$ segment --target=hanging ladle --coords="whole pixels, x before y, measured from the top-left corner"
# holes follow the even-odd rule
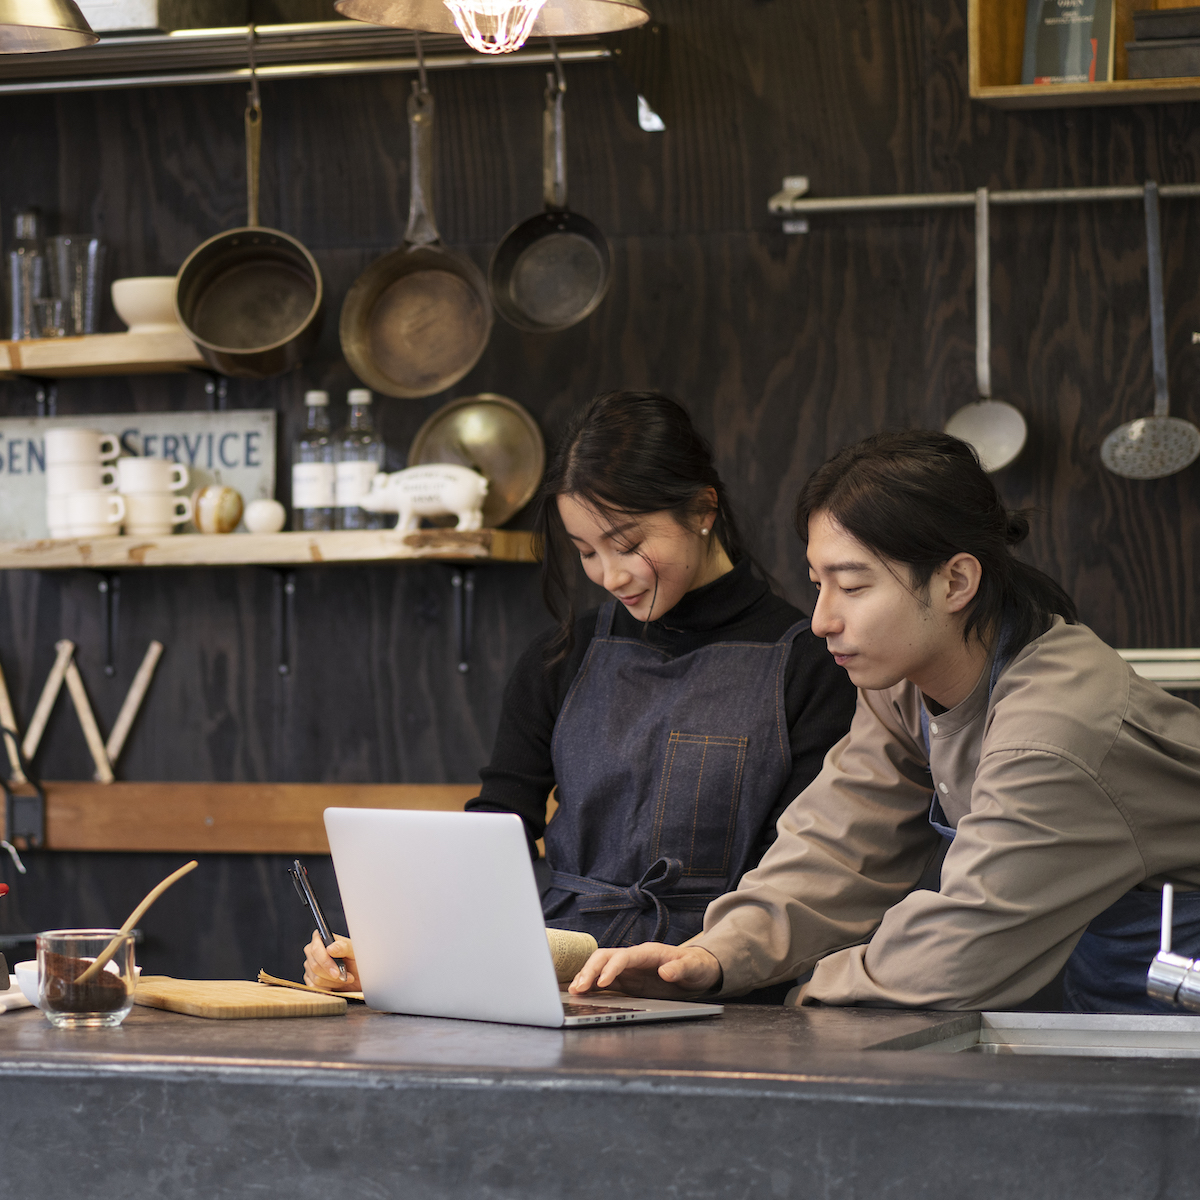
[[[961,408],[950,417],[944,427],[946,432],[966,442],[974,448],[985,471],[991,473],[1008,466],[1020,453],[1025,443],[1027,432],[1026,422],[1019,410],[1009,403],[991,399],[990,347],[989,197],[986,187],[976,190],[975,211],[976,303],[976,366],[979,400]]]
[[[1147,242],[1153,372],[1155,392],[1154,415],[1126,422],[1108,434],[1101,446],[1101,460],[1108,469],[1121,476],[1137,479],[1161,478],[1184,469],[1200,456],[1200,430],[1189,421],[1169,416],[1169,401],[1158,189],[1156,182],[1148,181],[1144,189],[1145,219]]]

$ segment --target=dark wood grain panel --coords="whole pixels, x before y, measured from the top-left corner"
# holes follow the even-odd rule
[[[974,394],[974,279],[971,211],[813,217],[809,235],[786,238],[765,205],[785,174],[807,172],[818,195],[1200,180],[1200,108],[1196,104],[1007,112],[971,103],[966,90],[967,0],[730,0],[652,0],[664,36],[654,78],[670,128],[659,135],[637,127],[635,73],[613,63],[568,67],[570,201],[610,235],[616,268],[609,298],[586,322],[555,336],[525,335],[499,322],[480,364],[449,393],[419,401],[381,401],[377,411],[397,468],[418,425],[447,398],[493,389],[525,403],[551,437],[574,407],[600,388],[655,385],[682,397],[709,438],[760,557],[795,601],[809,598],[802,549],[791,527],[791,505],[802,480],[834,450],[876,429],[939,425]],[[448,568],[429,564],[298,573],[288,676],[275,661],[277,576],[266,569],[148,573],[123,579],[117,676],[104,678],[97,578],[84,572],[0,575],[0,655],[20,717],[27,719],[60,636],[78,641],[83,674],[106,729],[151,636],[168,647],[119,771],[128,779],[330,782],[471,782],[490,749],[505,678],[525,644],[548,623],[530,567],[479,570],[472,671],[456,671]],[[1097,454],[1105,432],[1152,405],[1142,213],[1137,203],[993,210],[993,386],[1028,416],[1029,447],[997,481],[1008,503],[1033,509],[1027,556],[1074,592],[1086,620],[1114,645],[1200,645],[1197,467],[1167,480],[1138,484],[1105,473]],[[221,87],[0,99],[6,172],[0,180],[0,215],[40,202],[63,228],[94,228],[107,238],[115,275],[172,272],[198,241],[244,220],[243,88]],[[354,380],[339,353],[336,312],[355,276],[403,237],[408,189],[405,74],[266,83],[263,216],[313,248],[330,296],[319,346],[298,372],[272,381],[232,381],[230,405],[278,409],[282,452],[303,421],[303,390],[326,386],[338,405]],[[437,212],[444,237],[484,267],[504,230],[540,207],[541,68],[438,73]],[[187,926],[214,973],[287,964],[262,938],[291,937],[268,857],[229,863],[212,859],[212,930]],[[1168,200],[1162,207],[1174,410],[1196,420],[1200,356],[1190,337],[1200,326],[1200,204]],[[0,929],[120,917],[130,884],[113,885],[109,867],[68,856],[38,855],[19,904],[7,899]],[[204,407],[199,376],[63,381],[58,404],[64,414]],[[52,717],[39,767],[56,778],[89,778],[92,767],[66,704]],[[29,383],[0,384],[0,412],[33,412]],[[144,891],[166,859],[139,868],[117,855],[110,862]],[[156,969],[189,974],[159,946]]]

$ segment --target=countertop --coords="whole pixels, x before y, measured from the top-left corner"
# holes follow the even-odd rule
[[[750,1196],[1122,1196],[1198,1195],[1193,1166],[1200,1154],[1200,1060],[1068,1058],[936,1053],[919,1047],[978,1026],[979,1015],[732,1005],[718,1019],[563,1031],[379,1014],[356,1005],[343,1017],[212,1022],[138,1007],[118,1030],[57,1031],[34,1009],[0,1015],[0,1162],[5,1173],[39,1171],[41,1200],[85,1186],[89,1196],[323,1196],[344,1183],[366,1196],[478,1197]]]

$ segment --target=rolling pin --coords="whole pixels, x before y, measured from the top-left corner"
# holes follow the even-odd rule
[[[51,670],[39,699],[22,745],[22,752],[27,762],[31,762],[35,755],[51,711],[62,685],[68,664],[73,654],[75,647],[71,641],[64,639],[56,644],[57,656]]]
[[[113,783],[114,777],[106,749],[88,699],[77,665],[72,659],[66,668],[65,679],[96,768],[95,778],[102,783]]]
[[[14,783],[21,784],[27,781],[21,766],[16,741],[17,725],[2,669],[0,667],[0,727],[12,731],[12,737],[3,736],[10,765],[10,778]]]
[[[163,643],[153,639],[133,680],[109,737],[105,748],[109,765],[115,765],[149,685],[158,661],[163,651]],[[96,777],[100,778],[98,771]]]

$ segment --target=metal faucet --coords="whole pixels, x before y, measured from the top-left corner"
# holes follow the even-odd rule
[[[1149,996],[1191,1010],[1200,1011],[1200,959],[1190,959],[1171,951],[1173,916],[1173,885],[1166,883],[1163,887],[1160,949],[1151,963],[1147,977],[1147,992]]]

